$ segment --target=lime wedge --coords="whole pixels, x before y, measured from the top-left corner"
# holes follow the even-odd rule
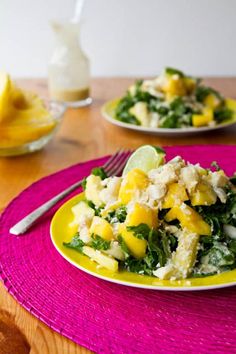
[[[135,168],[137,168],[141,170],[146,173],[152,169],[154,169],[163,164],[165,160],[165,156],[166,154],[164,150],[162,148],[149,145],[144,145],[135,150],[129,158],[123,171],[122,177],[123,176],[124,176],[131,170]]]

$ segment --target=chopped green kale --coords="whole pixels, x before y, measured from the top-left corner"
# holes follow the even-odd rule
[[[137,226],[128,226],[126,227],[127,231],[132,231],[135,237],[140,238],[138,239],[143,239],[148,240],[149,234],[151,231],[151,230],[147,224],[142,223]]]
[[[169,67],[166,67],[165,69],[165,73],[169,75],[180,75],[178,76],[183,77],[185,76],[183,72],[177,69]]]
[[[108,177],[105,171],[102,167],[95,167],[97,168],[93,168],[91,172],[92,175],[98,176],[103,180],[107,178]]]
[[[109,212],[107,217],[106,218],[107,221],[113,224],[118,222],[123,223],[125,221],[127,214],[127,208],[124,206],[122,206],[118,208],[117,209],[110,212]]]
[[[104,239],[98,235],[92,234],[91,236],[92,240],[90,244],[90,246],[96,250],[108,250],[110,247],[111,242]]]
[[[78,234],[77,232],[70,242],[66,243],[67,242],[63,242],[63,244],[65,247],[73,249],[81,253],[83,253],[83,246],[85,245],[83,241],[80,238],[79,232]]]
[[[201,85],[197,86],[195,94],[196,96],[197,101],[202,102],[204,101],[206,97],[210,94],[212,94],[218,98],[222,103],[223,101],[223,99],[219,92],[214,89],[213,88]]]

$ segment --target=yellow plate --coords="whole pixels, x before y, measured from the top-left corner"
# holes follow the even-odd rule
[[[67,248],[63,246],[63,242],[69,242],[77,230],[69,226],[69,225],[73,219],[71,208],[80,201],[84,199],[84,194],[82,193],[71,199],[61,206],[52,219],[50,231],[52,241],[58,252],[69,262],[78,268],[94,276],[114,283],[140,288],[163,290],[205,290],[236,285],[236,269],[217,275],[200,278],[191,278],[184,280],[173,281],[167,280],[159,280],[158,278],[127,272],[112,273],[109,270],[98,268],[96,263],[92,261],[87,257],[72,249]]]
[[[185,135],[201,133],[225,128],[230,126],[236,124],[236,112],[233,118],[223,123],[213,126],[198,127],[198,128],[194,127],[178,128],[156,128],[140,126],[133,124],[127,123],[117,120],[115,114],[115,110],[120,100],[121,99],[117,98],[110,101],[106,102],[103,106],[101,110],[103,117],[109,122],[120,127],[151,134],[158,135]]]

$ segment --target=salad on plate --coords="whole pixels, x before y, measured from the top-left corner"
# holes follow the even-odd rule
[[[114,113],[114,118],[118,121],[136,126],[147,127],[151,129],[160,128],[170,129],[185,128],[213,127],[236,120],[236,101],[230,98],[226,98],[212,87],[208,87],[203,84],[200,79],[185,74],[181,71],[173,68],[166,67],[160,76],[152,80],[139,80],[129,88],[124,96],[116,102]]]
[[[84,199],[72,207],[73,220],[69,227],[75,227],[77,231],[71,241],[62,243],[66,246],[87,256],[100,267],[105,268],[114,273],[126,271],[163,279],[173,280],[207,276],[231,270],[236,268],[236,177],[228,177],[215,161],[210,168],[206,169],[197,164],[192,164],[178,156],[167,162],[165,160],[165,152],[161,149],[146,145],[141,147],[131,155],[121,177],[117,176],[108,177],[103,169],[99,168],[94,169],[84,181]]]

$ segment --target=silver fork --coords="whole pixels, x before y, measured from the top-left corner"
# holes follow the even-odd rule
[[[77,188],[81,186],[83,180],[80,180],[69,187],[36,209],[22,219],[12,227],[10,228],[9,232],[14,235],[18,235],[23,234],[43,215],[54,206],[57,202],[61,200],[68,195]],[[122,171],[129,156],[130,152],[129,150],[120,149],[113,155],[109,159],[102,167],[105,171],[108,176],[119,175]]]

